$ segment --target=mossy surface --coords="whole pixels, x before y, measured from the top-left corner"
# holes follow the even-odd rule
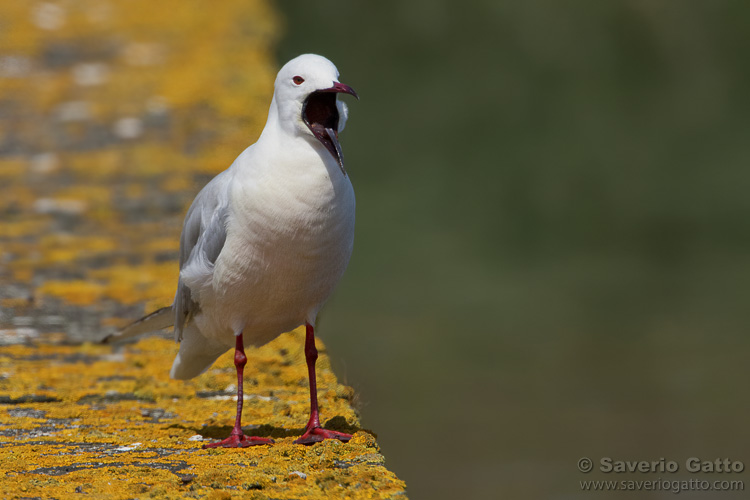
[[[248,350],[249,360],[245,370],[244,432],[275,439],[275,445],[238,449],[201,449],[203,442],[228,436],[234,419],[236,378],[230,350],[208,372],[189,382],[168,379],[168,368],[177,350],[173,341],[153,337],[122,348],[87,344],[80,346],[45,344],[4,346],[0,352],[0,498],[68,498],[79,492],[100,499],[153,498],[404,498],[404,483],[385,467],[374,436],[362,428],[351,405],[352,389],[338,383],[323,352],[317,363],[321,411],[327,427],[355,433],[351,442],[327,441],[309,446],[293,444],[308,419],[309,401],[303,350],[304,333],[300,328],[261,348]]]
[[[402,497],[405,485],[384,467],[374,436],[361,428],[351,404],[353,390],[337,383],[325,354],[318,361],[319,398],[324,426],[355,434],[349,443],[329,441],[307,447],[293,444],[308,420],[309,400],[302,331],[288,333],[261,349],[249,349],[245,378],[245,433],[275,438],[275,445],[243,449],[201,450],[203,442],[228,436],[234,420],[236,379],[230,351],[202,376],[187,382],[169,380],[168,373],[178,345],[156,336],[122,348],[90,344],[150,311],[170,304],[175,292],[180,229],[186,209],[201,187],[257,138],[265,122],[277,69],[272,53],[283,24],[268,0],[165,0],[157,1],[50,0],[37,2],[0,1],[0,498],[379,498]]]
[[[172,302],[178,273],[177,258],[182,220],[191,201],[212,176],[225,169],[258,136],[266,120],[277,66],[272,50],[281,32],[281,20],[267,0],[226,0],[209,4],[199,0],[127,1],[69,0],[34,2],[0,2],[0,284],[0,345],[13,327],[23,327],[25,336],[63,330],[71,341],[98,339],[144,314]]]

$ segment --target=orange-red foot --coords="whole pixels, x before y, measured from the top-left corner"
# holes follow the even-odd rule
[[[241,448],[259,445],[269,444],[273,444],[275,441],[269,438],[263,438],[252,436],[247,436],[243,434],[232,434],[227,438],[218,442],[203,445],[203,449],[220,447],[229,448]]]
[[[345,433],[329,430],[319,427],[314,427],[307,430],[301,437],[294,441],[294,443],[308,445],[328,439],[337,439],[344,442],[349,441],[352,437],[352,435]]]

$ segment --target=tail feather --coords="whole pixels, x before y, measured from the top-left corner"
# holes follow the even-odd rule
[[[145,333],[152,332],[174,325],[174,315],[172,306],[168,306],[160,309],[132,323],[121,330],[102,339],[101,343],[105,344],[119,342]]]
[[[193,378],[206,371],[216,361],[215,360],[231,348],[226,345],[218,343],[214,340],[204,337],[193,322],[187,323],[185,334],[180,343],[180,347],[179,352],[174,360],[170,375],[173,379],[185,380]]]

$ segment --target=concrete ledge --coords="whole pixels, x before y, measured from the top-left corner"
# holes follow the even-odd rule
[[[374,436],[361,428],[351,403],[354,391],[337,383],[324,355],[318,360],[319,394],[324,425],[356,433],[351,443],[326,442],[307,447],[292,444],[308,418],[308,387],[301,332],[288,334],[260,350],[247,350],[245,431],[276,438],[277,445],[238,450],[201,450],[202,440],[226,437],[233,423],[235,374],[230,352],[200,378],[186,382],[169,380],[168,372],[178,346],[170,340],[152,338],[121,348],[87,344],[172,301],[178,276],[179,237],[184,213],[202,185],[232,162],[259,134],[266,117],[278,67],[271,54],[282,29],[279,16],[269,1],[224,0],[212,4],[209,16],[204,2],[135,0],[107,3],[74,0],[63,2],[0,2],[0,19],[14,19],[0,30],[0,309],[0,498],[403,498],[404,483],[384,467]]]
[[[318,379],[322,414],[326,427],[355,433],[350,443],[328,441],[309,446],[294,445],[292,440],[300,434],[308,416],[308,391],[303,352],[304,333],[298,329],[259,349],[248,351],[249,360],[245,375],[245,430],[256,435],[273,437],[277,444],[243,449],[201,450],[202,441],[227,436],[233,423],[235,374],[230,351],[206,373],[188,382],[169,380],[167,371],[178,348],[173,341],[150,337],[130,346],[117,348],[88,344],[72,346],[50,344],[5,346],[0,349],[0,498],[68,498],[82,494],[99,499],[156,498],[337,498],[368,499],[406,498],[404,483],[385,467],[374,434],[361,428],[352,404],[353,390],[338,383],[323,351],[318,362]]]

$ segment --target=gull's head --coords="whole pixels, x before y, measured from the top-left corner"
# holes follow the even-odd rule
[[[338,93],[346,93],[358,98],[356,92],[349,86],[339,82],[339,73],[334,64],[324,57],[312,54],[304,54],[293,59],[284,65],[279,72],[275,82],[275,91],[274,95],[281,126],[291,132],[305,136],[322,144],[338,163],[345,174],[343,156],[337,134],[343,129],[347,116],[346,104],[337,100]]]

